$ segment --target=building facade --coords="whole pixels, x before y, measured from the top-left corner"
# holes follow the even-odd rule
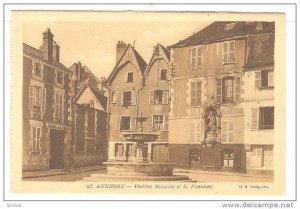
[[[134,152],[135,143],[125,141],[122,133],[132,131],[136,131],[136,122],[135,118],[137,115],[145,117],[143,128],[145,132],[151,132],[155,131],[160,133],[159,141],[152,143],[146,143],[144,148],[147,154],[143,157],[149,161],[160,162],[164,162],[168,161],[168,153],[167,149],[168,135],[169,90],[169,74],[170,70],[169,57],[169,51],[159,44],[155,47],[153,55],[148,65],[146,63],[134,48],[129,44],[127,45],[123,42],[118,42],[117,47],[117,64],[107,80],[109,91],[109,156],[109,160],[120,160],[129,161],[134,160],[135,153]]]
[[[245,67],[245,86],[248,86],[245,89],[244,103],[245,113],[245,127],[244,131],[245,137],[246,157],[247,161],[246,162],[247,172],[263,173],[270,174],[274,173],[273,159],[274,135],[274,35],[275,37],[274,31],[272,31],[263,34],[249,35],[248,42],[249,48],[247,64]]]
[[[56,168],[66,168],[70,167],[70,156],[72,148],[72,131],[71,124],[72,120],[71,107],[72,86],[71,81],[72,72],[65,67],[59,60],[60,54],[60,47],[53,39],[53,35],[48,28],[43,34],[43,43],[39,50],[26,44],[23,44],[23,159],[23,170],[38,170]]]
[[[214,22],[199,32],[171,46],[171,60],[175,67],[175,75],[171,90],[171,108],[169,120],[169,143],[170,161],[176,163],[180,167],[188,167],[198,169],[219,169],[245,172],[246,168],[245,130],[245,114],[248,114],[245,108],[245,89],[250,90],[245,83],[245,66],[247,66],[249,54],[249,36],[268,33],[273,30],[274,23],[258,22]],[[218,115],[216,127],[217,136],[216,143],[213,148],[206,146],[207,132],[208,128],[206,112],[208,106],[213,106],[217,109]],[[252,45],[255,54],[258,49]]]

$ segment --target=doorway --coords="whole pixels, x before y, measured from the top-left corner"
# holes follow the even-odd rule
[[[194,150],[190,150],[189,155],[189,161],[190,169],[200,169],[201,167],[201,153],[200,149],[192,149]]]
[[[49,165],[50,169],[62,169],[63,167],[63,160],[64,142],[64,131],[52,129],[50,131],[50,157]]]

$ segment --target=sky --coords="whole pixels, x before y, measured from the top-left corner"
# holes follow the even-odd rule
[[[114,67],[116,60],[116,44],[119,40],[132,45],[135,39],[135,48],[147,63],[151,58],[154,46],[159,43],[166,47],[186,38],[196,32],[207,26],[210,22],[195,21],[181,22],[174,21],[154,22],[132,22],[128,21],[118,22],[117,21],[107,22],[32,22],[23,24],[23,42],[32,46],[38,49],[42,44],[42,34],[48,27],[54,35],[54,39],[60,46],[60,60],[66,67],[70,67],[75,62],[81,61],[82,65],[86,65],[99,79],[102,76],[108,77]]]

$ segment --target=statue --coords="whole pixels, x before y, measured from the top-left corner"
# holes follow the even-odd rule
[[[216,124],[217,126],[216,121],[216,117],[213,111],[209,111],[209,114],[207,120],[207,131],[210,132],[216,132]]]

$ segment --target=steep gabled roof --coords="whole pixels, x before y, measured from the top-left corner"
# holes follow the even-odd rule
[[[173,48],[198,45],[201,44],[215,42],[239,36],[243,36],[251,34],[274,33],[275,29],[275,22],[248,22],[242,21],[244,22],[217,21],[219,22],[214,22],[208,26],[198,32],[187,38],[169,47]]]
[[[135,49],[129,44],[128,44],[123,54],[115,66],[113,70],[109,76],[107,80],[107,83],[110,84],[115,77],[119,71],[121,69],[129,62],[133,63],[139,70],[141,77],[142,77],[147,65],[147,64],[145,61]],[[133,56],[133,57],[131,56],[132,54]]]
[[[269,34],[249,35],[248,40],[248,48],[249,48],[247,60],[245,67],[246,70],[250,68],[262,67],[275,64],[274,63],[274,46],[275,36],[274,32]]]
[[[150,60],[144,73],[144,75],[147,75],[153,64],[157,59],[164,59],[169,65],[170,59],[170,52],[164,47],[160,44],[159,43],[155,46],[154,51]]]
[[[90,89],[91,91],[94,95],[97,100],[96,102],[98,102],[100,104],[104,111],[108,110],[107,109],[107,98],[97,90],[87,85],[84,85],[72,101],[76,103],[80,98],[85,91],[85,90]]]

